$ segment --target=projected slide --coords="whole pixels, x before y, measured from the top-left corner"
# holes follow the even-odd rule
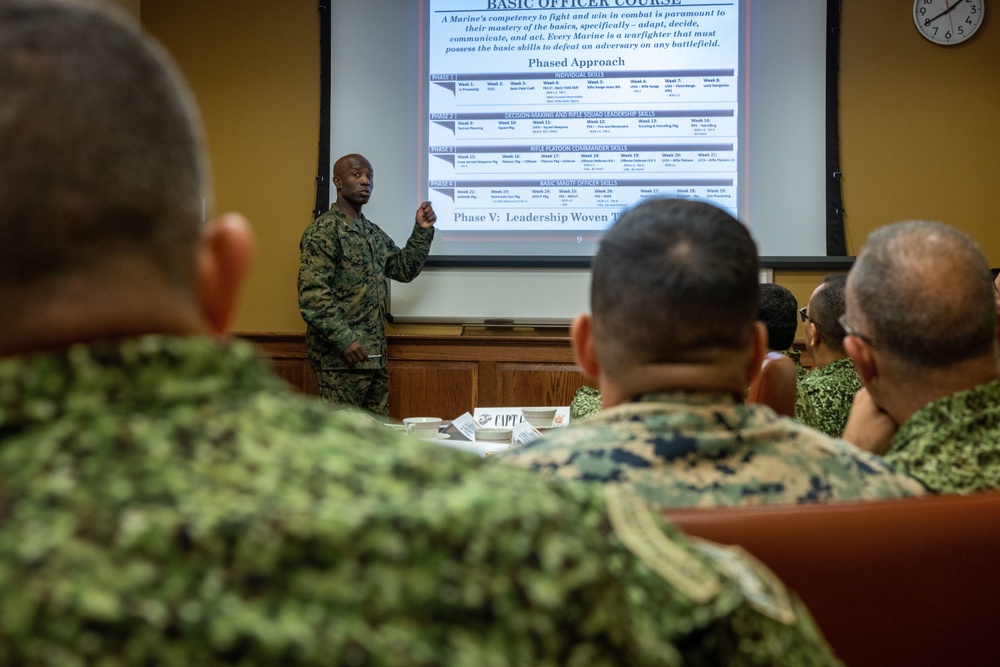
[[[426,71],[426,154],[428,193],[438,213],[441,235],[459,238],[465,233],[498,235],[497,240],[533,231],[568,247],[556,252],[580,252],[572,244],[589,244],[627,207],[647,198],[664,196],[710,200],[738,215],[740,176],[740,10],[734,2],[701,2],[683,0],[429,0]]]

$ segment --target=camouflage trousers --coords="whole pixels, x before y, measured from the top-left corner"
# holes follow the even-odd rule
[[[378,415],[388,416],[389,377],[386,369],[333,369],[316,372],[318,385],[318,398],[334,404],[354,406]]]

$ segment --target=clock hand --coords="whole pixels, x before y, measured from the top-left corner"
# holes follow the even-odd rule
[[[948,6],[944,11],[933,17],[929,19],[925,19],[924,24],[925,26],[929,26],[933,22],[949,13],[964,0],[956,0],[952,5]]]

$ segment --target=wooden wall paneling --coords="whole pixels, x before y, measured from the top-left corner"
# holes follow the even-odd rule
[[[314,385],[313,392],[306,391],[307,383],[311,380],[315,386],[315,378],[308,363],[304,363],[300,360],[278,359],[270,359],[269,364],[276,374],[298,391],[302,393],[317,393]]]
[[[567,405],[579,386],[585,383],[585,378],[574,362],[569,340],[566,336],[434,336],[399,335],[389,337],[390,361],[417,360],[429,362],[447,360],[475,362],[478,366],[478,393],[472,400],[470,411],[475,407],[510,407],[530,405]],[[452,418],[464,411],[444,416]]]
[[[390,376],[389,413],[392,418],[399,419],[416,416],[429,416],[451,419],[474,409],[479,395],[479,364],[474,361],[403,361],[390,359],[388,367]]]
[[[473,336],[408,334],[389,336],[390,415],[397,419],[409,416],[437,416],[450,419],[479,407],[510,407],[540,405],[568,405],[578,388],[584,384],[595,386],[594,381],[585,377],[575,363],[568,338],[564,336]],[[279,375],[301,393],[316,395],[316,380],[309,363],[303,334],[254,333],[237,335],[255,344]],[[802,352],[802,362],[809,369],[813,361],[800,340],[793,347]]]
[[[498,372],[498,365],[495,359],[486,360],[481,358],[480,363],[480,392],[479,401],[476,407],[504,407],[500,399]]]
[[[558,406],[569,405],[576,391],[587,382],[579,367],[574,364],[558,364],[539,362],[528,363],[518,362],[498,362],[496,375],[499,406]]]
[[[247,333],[236,334],[236,336],[252,343],[260,350],[262,356],[267,359],[275,373],[297,390],[308,395],[315,395],[317,391],[317,383],[308,358],[303,334]]]

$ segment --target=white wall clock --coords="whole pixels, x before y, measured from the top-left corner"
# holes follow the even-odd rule
[[[983,20],[984,0],[914,0],[914,21],[919,32],[927,39],[936,44],[943,45],[954,45],[969,39],[977,30]]]

